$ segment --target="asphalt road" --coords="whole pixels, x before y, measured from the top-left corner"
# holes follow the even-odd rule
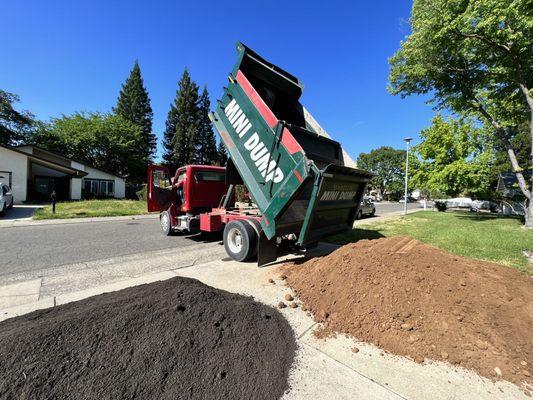
[[[0,228],[0,276],[50,268],[62,265],[84,262],[142,253],[150,251],[176,248],[177,253],[184,247],[198,244],[202,239],[198,236],[165,236],[161,233],[158,220],[147,220],[85,223],[77,224],[48,225],[5,228]]]
[[[60,266],[144,253],[152,251],[170,249],[175,248],[177,252],[186,247],[196,244],[205,240],[203,236],[165,236],[161,233],[158,220],[147,220],[85,223],[16,227],[0,229],[0,276],[7,276],[15,274],[52,268]],[[403,210],[403,203],[376,203],[377,216],[398,213]],[[420,208],[419,203],[408,203],[408,209]],[[205,251],[210,251],[208,246]]]

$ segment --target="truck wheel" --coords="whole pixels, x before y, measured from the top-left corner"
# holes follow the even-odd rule
[[[160,216],[160,220],[161,228],[163,232],[166,236],[170,236],[173,235],[173,231],[171,223],[170,213],[167,211],[163,211]]]
[[[254,250],[256,249],[257,241],[257,235],[254,228],[245,221],[235,220],[230,222],[224,227],[223,240],[225,249],[228,255],[233,259],[240,262],[245,261],[254,255]]]

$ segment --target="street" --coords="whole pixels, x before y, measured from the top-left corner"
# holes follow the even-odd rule
[[[188,247],[201,244],[203,239],[198,236],[166,236],[161,233],[158,220],[154,219],[145,220],[48,225],[38,226],[29,226],[0,229],[0,278],[16,274],[29,274],[33,271],[39,271],[61,266],[146,253],[155,251],[175,248],[177,253]]]
[[[381,202],[375,203],[376,209],[376,216],[382,216],[389,215],[402,212],[404,208],[404,204],[397,202]],[[418,203],[408,203],[408,210],[420,209],[422,206]]]
[[[143,254],[163,250],[174,249],[179,252],[186,248],[204,243],[205,237],[198,235],[179,235],[167,237],[162,234],[157,219],[124,221],[80,223],[36,226],[26,226],[0,229],[0,278],[20,274],[33,276],[36,272],[56,267],[120,257]],[[376,216],[398,214],[403,210],[403,203],[376,203]],[[202,255],[209,258],[211,248],[221,248],[215,237],[211,242],[200,247]],[[419,203],[408,203],[408,209],[420,208]],[[369,222],[372,218],[366,218]]]

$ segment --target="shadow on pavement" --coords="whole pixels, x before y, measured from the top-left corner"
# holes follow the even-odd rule
[[[16,205],[11,209],[6,211],[5,215],[0,217],[0,221],[5,221],[21,219],[30,219],[33,215],[36,210],[43,207],[38,205]]]

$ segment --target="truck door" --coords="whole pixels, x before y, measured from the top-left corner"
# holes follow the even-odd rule
[[[148,211],[151,212],[168,210],[175,196],[175,192],[172,185],[168,168],[157,165],[150,165],[148,176],[147,199]]]

